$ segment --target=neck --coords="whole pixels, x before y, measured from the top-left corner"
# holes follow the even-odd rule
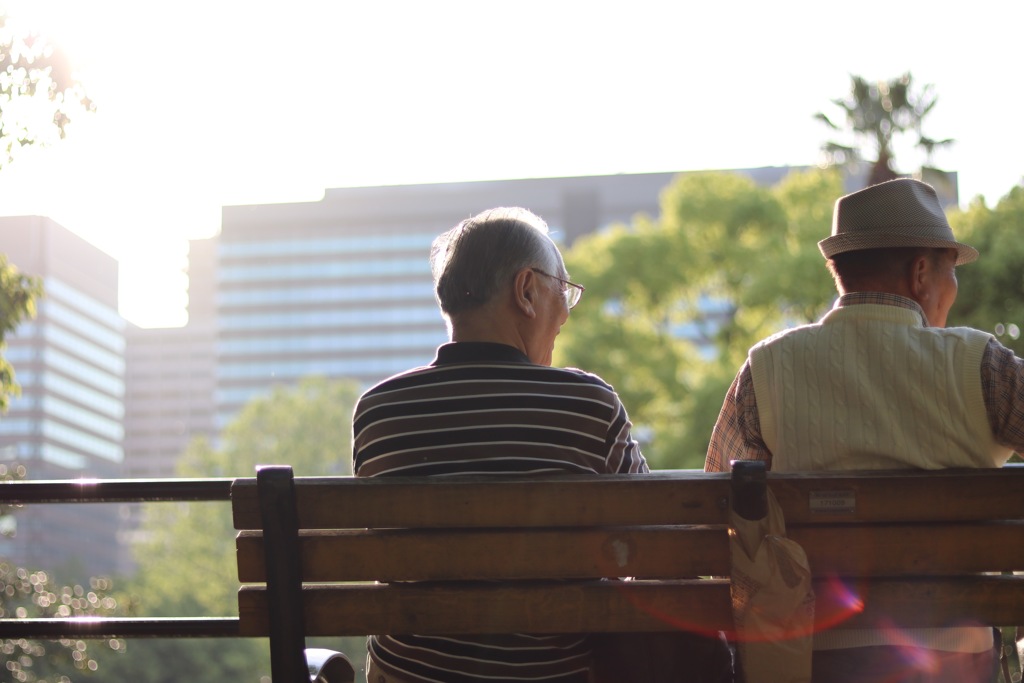
[[[475,310],[467,314],[452,317],[450,321],[451,327],[451,342],[487,342],[504,344],[518,349],[525,354],[527,350],[524,340],[516,327],[511,323],[513,316],[503,312],[486,309]]]

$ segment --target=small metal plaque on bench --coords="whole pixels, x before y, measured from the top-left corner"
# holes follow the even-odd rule
[[[856,495],[854,490],[835,490],[833,491],[811,491],[809,500],[811,513],[818,514],[850,514],[856,511]]]

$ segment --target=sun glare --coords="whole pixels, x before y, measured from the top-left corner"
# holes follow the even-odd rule
[[[811,118],[847,86],[850,73],[885,79],[909,69],[923,83],[934,83],[940,98],[929,134],[958,140],[935,165],[958,171],[962,203],[981,191],[993,203],[1021,179],[1022,140],[1004,125],[979,125],[980,114],[1024,109],[1024,90],[1011,88],[1017,63],[1015,27],[1024,22],[1024,4],[1003,3],[997,22],[983,10],[961,18],[963,36],[985,35],[984,68],[972,68],[972,54],[926,38],[948,29],[948,16],[880,0],[890,26],[916,26],[882,52],[826,50],[807,60],[813,30],[798,24],[779,25],[767,36],[757,29],[776,16],[771,5],[741,1],[745,22],[733,23],[734,5],[638,2],[612,12],[595,12],[591,3],[522,0],[513,12],[490,3],[455,0],[401,4],[401,13],[384,3],[262,2],[258,0],[180,0],[169,7],[125,0],[3,0],[13,21],[39,32],[64,50],[98,111],[72,120],[66,139],[45,149],[32,149],[0,173],[0,214],[38,213],[52,218],[122,262],[122,312],[134,322],[141,311],[175,325],[184,319],[181,261],[189,239],[213,236],[220,227],[220,206],[316,200],[326,188],[548,176],[654,172],[813,164],[828,133]],[[816,7],[811,19],[825,26],[841,21],[848,35],[874,31],[873,12]],[[159,304],[178,307],[157,312],[153,291],[177,292]]]

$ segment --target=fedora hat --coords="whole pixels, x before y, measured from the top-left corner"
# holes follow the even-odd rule
[[[908,178],[902,178],[874,185],[840,198],[835,203],[831,236],[818,242],[819,249],[826,259],[848,251],[884,248],[911,247],[950,248],[958,251],[956,266],[978,259],[978,252],[974,248],[956,241],[933,187],[923,182]]]

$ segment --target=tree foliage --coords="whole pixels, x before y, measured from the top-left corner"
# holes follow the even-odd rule
[[[638,435],[652,437],[643,450],[655,467],[700,467],[725,390],[750,345],[783,326],[815,320],[834,298],[834,289],[815,243],[827,234],[834,200],[843,193],[841,178],[837,170],[792,173],[775,188],[762,188],[744,176],[728,173],[683,174],[662,193],[658,218],[639,216],[631,224],[582,238],[565,255],[572,276],[587,285],[587,293],[559,337],[557,362],[593,370],[615,386],[638,428]]]
[[[13,22],[4,9],[0,6],[0,167],[14,159],[22,147],[38,144],[47,144],[65,136],[66,129],[75,115],[96,109],[83,86],[74,75],[68,57],[38,33],[24,31]]]
[[[0,559],[0,618],[36,618],[109,616],[120,612],[120,607],[112,592],[112,581],[105,577],[93,577],[88,586],[60,583],[50,572],[39,570],[31,571]],[[92,673],[100,667],[94,657],[97,649],[89,640],[63,639],[51,641],[36,641],[25,639],[0,639],[0,683],[70,683],[72,675]],[[27,469],[20,463],[0,464],[0,482],[26,479]],[[7,536],[15,532],[9,523],[18,506],[0,505],[0,533]],[[113,638],[105,644],[112,651],[123,651],[125,642]]]
[[[117,606],[116,599],[109,594],[112,587],[110,580],[105,578],[93,578],[88,586],[59,584],[45,571],[31,572],[0,561],[0,617],[9,618],[87,617],[112,614]],[[0,659],[6,663],[0,670],[0,681],[24,683],[33,682],[71,683],[69,674],[95,672],[99,667],[86,640],[64,639],[50,642],[21,639],[0,640]],[[113,651],[124,649],[124,640],[114,639],[106,643]]]
[[[1024,340],[1021,335],[1024,328],[1024,242],[1020,239],[1024,231],[1024,186],[1016,186],[992,208],[988,208],[980,197],[975,199],[965,211],[950,214],[950,222],[958,239],[977,248],[981,254],[978,261],[958,268],[959,293],[950,317],[950,324],[970,326],[991,332],[1019,356],[1024,355]]]
[[[25,31],[11,19],[4,8],[0,6],[0,169],[13,160],[22,147],[39,144],[44,145],[63,138],[73,116],[95,110],[95,105],[88,97],[83,86],[74,75],[67,56],[38,33]],[[17,395],[18,388],[12,367],[3,357],[5,333],[13,331],[23,320],[34,316],[34,300],[42,294],[42,285],[38,278],[21,273],[0,253],[0,414],[7,409],[9,396]]]
[[[290,464],[298,475],[346,474],[351,471],[351,415],[359,392],[356,383],[309,377],[294,387],[276,387],[270,395],[251,401],[225,429],[218,447],[200,438],[190,444],[178,465],[177,474],[183,477],[252,477],[258,464]],[[135,551],[140,571],[127,587],[137,614],[148,616],[231,616],[237,614],[237,577],[230,506],[220,502],[180,504],[154,503],[145,506],[142,530],[147,540]],[[110,658],[109,670],[113,679],[157,683],[192,681],[255,680],[269,669],[265,642],[242,639],[211,641],[133,641],[124,657]],[[352,647],[362,650],[361,640]]]
[[[894,167],[894,140],[911,133],[917,135],[915,144],[926,152],[926,163],[930,163],[932,153],[938,148],[953,144],[953,139],[934,139],[925,136],[922,131],[923,121],[937,103],[937,97],[931,84],[924,85],[920,90],[914,90],[912,74],[908,72],[896,78],[872,83],[857,75],[852,75],[849,95],[831,101],[845,115],[844,127],[836,123],[824,113],[819,112],[814,116],[834,131],[846,131],[853,140],[845,142],[828,141],[821,147],[829,162],[838,164],[851,163],[866,159],[872,162],[872,168],[867,184],[872,185],[899,177]]]
[[[6,347],[5,339],[7,334],[14,331],[21,322],[35,316],[35,299],[42,295],[42,285],[40,279],[20,272],[17,268],[9,263],[4,255],[0,253],[0,415],[8,409],[10,396],[18,396],[20,390],[15,378],[14,369],[4,357],[3,352]]]
[[[359,389],[352,381],[333,381],[318,377],[305,379],[294,387],[276,387],[270,395],[252,400],[224,430],[218,448],[201,438],[193,441],[177,464],[178,477],[253,477],[258,464],[289,464],[298,476],[343,474],[351,472],[351,416]],[[152,605],[169,604],[186,595],[217,613],[235,606],[235,561],[233,548],[224,541],[233,537],[230,507],[217,501],[208,503],[173,505],[158,502],[146,506],[143,532],[149,540],[138,549],[139,581],[145,588],[139,596]],[[176,561],[181,557],[191,558],[188,566]]]

